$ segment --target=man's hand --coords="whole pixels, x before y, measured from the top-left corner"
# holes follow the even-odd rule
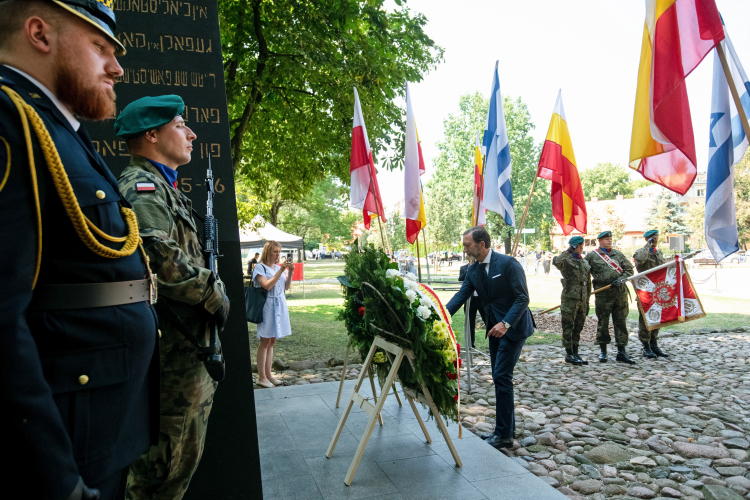
[[[67,500],[96,500],[100,498],[100,490],[88,488],[84,483],[83,480],[80,476],[78,483],[73,491],[70,495]]]
[[[230,302],[225,292],[223,296],[223,301],[221,306],[214,314],[214,319],[216,322],[219,332],[223,331],[225,323],[226,323],[230,309]]]
[[[611,286],[615,288],[618,288],[626,283],[627,280],[624,278],[618,278],[611,283]]]
[[[507,329],[504,323],[502,322],[498,322],[488,333],[488,335],[491,336],[499,338],[503,337],[507,331]]]

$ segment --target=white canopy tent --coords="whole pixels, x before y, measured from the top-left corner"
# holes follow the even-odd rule
[[[268,240],[272,240],[280,243],[283,249],[294,250],[303,250],[303,238],[298,236],[287,233],[281,230],[266,221],[265,225],[261,227],[256,231],[240,230],[240,244],[241,248],[262,248]]]

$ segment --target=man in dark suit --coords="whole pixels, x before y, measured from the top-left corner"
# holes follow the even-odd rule
[[[466,231],[462,237],[465,254],[476,261],[469,267],[461,289],[447,304],[448,311],[452,316],[475,291],[485,310],[489,340],[491,362],[496,401],[496,427],[493,434],[482,436],[489,444],[498,449],[512,447],[515,429],[513,383],[513,371],[526,339],[533,334],[534,322],[528,307],[529,301],[528,290],[523,269],[516,259],[492,251],[490,235],[484,227],[478,226]]]
[[[113,176],[94,147],[79,118],[101,120],[115,115],[113,84],[123,72],[115,56],[125,52],[113,33],[115,26],[111,0],[0,0],[0,232],[4,243],[0,247],[0,398],[4,405],[0,426],[6,435],[4,445],[13,455],[2,473],[18,485],[24,497],[55,500],[114,499],[125,467],[146,450],[158,431],[158,328],[151,302],[152,280],[139,246],[137,223]],[[22,117],[28,120],[30,133],[25,135]]]

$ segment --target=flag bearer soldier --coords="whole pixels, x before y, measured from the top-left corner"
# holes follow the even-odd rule
[[[563,290],[561,296],[561,315],[563,332],[562,337],[563,346],[566,352],[565,362],[576,365],[587,365],[588,361],[583,360],[578,353],[580,335],[589,311],[589,300],[591,292],[591,268],[589,264],[581,255],[583,248],[584,239],[579,236],[574,236],[569,241],[569,248],[558,256],[554,257],[553,263],[560,271],[562,275]]]
[[[628,301],[628,292],[625,279],[633,275],[633,267],[628,259],[619,251],[612,248],[612,231],[603,231],[597,236],[599,247],[587,254],[585,258],[590,266],[593,279],[593,286],[595,290],[610,285],[609,289],[600,292],[595,295],[595,310],[598,320],[596,341],[599,343],[601,352],[599,358],[600,362],[607,362],[607,346],[611,341],[609,330],[609,319],[611,314],[613,323],[616,343],[618,351],[615,360],[630,364],[635,364],[627,355],[625,348],[628,342],[628,334],[626,321],[629,310]]]
[[[157,321],[151,304],[152,284],[133,212],[119,191],[116,180],[96,151],[79,118],[101,120],[113,116],[115,108],[114,82],[123,72],[115,57],[126,52],[114,35],[115,21],[111,0],[0,0],[0,233],[4,238],[0,250],[0,363],[4,445],[13,455],[3,468],[4,477],[21,488],[15,496],[50,499],[114,499],[125,467],[146,450],[158,427]]]
[[[190,162],[195,134],[185,124],[181,115],[185,107],[182,99],[174,94],[157,97],[144,97],[126,106],[115,122],[115,133],[126,139],[131,158],[130,164],[119,178],[120,188],[137,215],[139,229],[153,272],[157,277],[159,298],[156,306],[162,333],[160,353],[161,388],[161,416],[159,442],[131,464],[127,480],[126,499],[182,498],[201,458],[209,415],[218,383],[209,376],[201,356],[208,345],[211,319],[215,320],[221,330],[229,311],[229,303],[222,284],[206,266],[202,244],[193,215],[191,200],[176,188],[177,168]]]
[[[649,230],[643,235],[646,241],[645,245],[641,249],[637,250],[633,256],[638,274],[665,263],[665,260],[661,252],[657,247],[659,234],[657,230]],[[641,314],[639,314],[639,338],[643,345],[643,354],[645,358],[668,357],[658,346],[658,337],[659,329],[647,330],[645,323]]]

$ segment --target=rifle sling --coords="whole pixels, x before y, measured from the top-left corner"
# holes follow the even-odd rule
[[[175,328],[200,351],[201,355],[210,354],[216,354],[219,350],[215,347],[206,347],[201,345],[190,329],[177,314],[173,308],[174,307],[161,297],[154,306],[158,315],[169,323]]]

